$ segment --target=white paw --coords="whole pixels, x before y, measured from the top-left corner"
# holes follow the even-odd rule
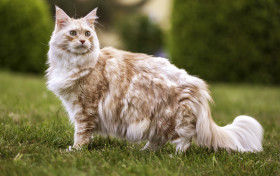
[[[68,148],[66,148],[66,151],[69,152],[78,151],[83,149],[81,147],[73,146],[68,146]]]
[[[66,148],[66,151],[69,152],[73,151],[73,150],[72,146],[68,146],[68,148]]]

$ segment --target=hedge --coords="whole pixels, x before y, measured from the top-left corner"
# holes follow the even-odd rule
[[[0,0],[0,24],[1,28],[0,37],[0,68],[10,70],[24,72],[40,73],[44,72],[45,68],[45,64],[47,56],[48,44],[53,26],[53,22],[47,5],[45,1],[41,0]]]
[[[216,0],[174,0],[172,17],[171,22],[170,42],[169,43],[171,56],[174,63],[180,67],[184,68],[192,74],[198,75],[207,80],[213,81],[236,82],[267,83],[280,84],[280,1],[276,0],[236,0],[232,1]]]
[[[134,52],[137,52],[151,54],[157,54],[163,47],[162,31],[161,31],[160,27],[156,24],[147,16],[139,14],[136,14],[123,18],[116,23],[116,27],[121,39],[123,44],[124,44],[124,49]]]

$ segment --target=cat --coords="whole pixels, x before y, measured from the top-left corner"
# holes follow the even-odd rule
[[[189,75],[184,69],[179,69],[164,58],[150,56],[145,54],[127,52],[110,47],[100,48],[98,39],[95,30],[95,22],[97,18],[97,8],[81,19],[70,18],[62,9],[56,6],[56,24],[49,44],[47,78],[47,88],[60,98],[68,113],[70,121],[74,124],[74,143],[73,148],[78,149],[89,144],[93,139],[93,134],[102,134],[109,135],[133,142],[148,141],[142,149],[147,150],[156,150],[169,141],[176,145],[176,152],[184,152],[190,147],[193,137],[199,146],[205,146],[214,150],[224,149],[228,151],[251,152],[257,152],[262,151],[263,128],[254,118],[247,116],[237,116],[232,124],[220,128],[212,119],[208,101],[212,102],[207,85],[202,79]]]

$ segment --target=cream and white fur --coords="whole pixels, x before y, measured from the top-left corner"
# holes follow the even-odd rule
[[[185,70],[179,69],[170,63],[167,59],[126,52],[112,48],[99,49],[99,42],[94,29],[94,22],[96,18],[96,8],[85,17],[80,19],[73,19],[67,16],[61,9],[56,7],[56,26],[49,43],[47,79],[48,88],[56,94],[62,101],[69,115],[69,119],[75,126],[74,147],[78,148],[91,142],[93,133],[107,134],[134,142],[143,141],[148,141],[144,148],[154,150],[170,141],[176,145],[176,151],[183,152],[187,150],[191,144],[192,138],[195,138],[198,145],[207,147],[215,150],[222,148],[243,152],[257,152],[262,151],[263,128],[254,118],[247,116],[239,116],[230,124],[224,127],[217,126],[212,119],[208,102],[212,101],[204,81],[188,74]],[[76,30],[78,34],[75,38],[69,35],[70,30]],[[84,36],[85,31],[91,32],[91,39]],[[85,40],[82,45],[81,40]]]

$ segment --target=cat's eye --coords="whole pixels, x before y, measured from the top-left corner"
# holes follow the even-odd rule
[[[85,34],[85,36],[90,36],[91,35],[90,31],[86,31]]]
[[[77,32],[73,30],[71,32],[70,30],[70,35],[75,36],[77,35]]]

